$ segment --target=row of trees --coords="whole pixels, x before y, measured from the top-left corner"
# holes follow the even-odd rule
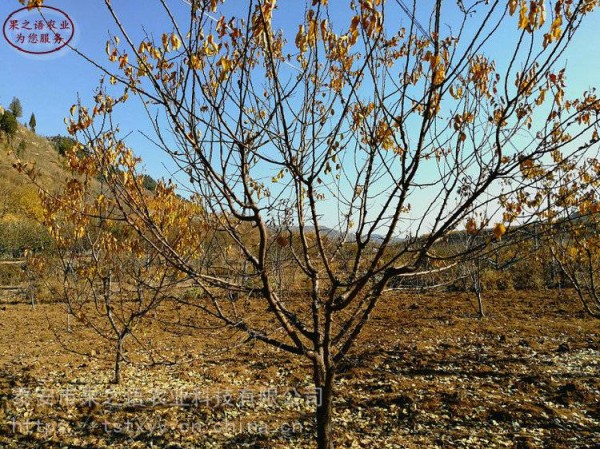
[[[486,239],[486,250],[463,261],[453,268],[439,273],[428,273],[415,279],[392,281],[392,286],[395,290],[407,292],[428,291],[472,292],[480,318],[484,316],[484,303],[493,299],[500,291],[521,290],[529,291],[573,289],[577,294],[586,313],[593,317],[600,318],[597,299],[600,292],[600,258],[597,254],[599,218],[596,213],[583,217],[572,211],[573,215],[558,221],[541,221],[519,229],[507,241],[496,241],[489,230],[483,234],[471,235],[465,232],[456,234],[450,243],[443,243],[459,248],[467,248]]]
[[[320,449],[334,448],[332,425],[334,393],[339,366],[358,341],[389,282],[444,272],[485,253],[490,241],[509,242],[514,230],[539,219],[558,224],[556,208],[562,206],[566,179],[575,203],[564,202],[569,217],[573,207],[583,207],[582,216],[595,217],[597,198],[592,194],[600,174],[596,157],[600,103],[592,90],[568,99],[562,57],[581,24],[598,7],[598,1],[547,1],[431,2],[428,27],[418,22],[417,3],[356,0],[342,10],[324,0],[313,0],[300,6],[294,30],[278,28],[279,11],[275,0],[249,0],[229,15],[223,1],[191,1],[185,23],[162,1],[166,31],[157,41],[150,34],[136,42],[110,1],[104,2],[121,36],[106,43],[110,65],[103,68],[115,88],[101,84],[90,107],[79,104],[73,108],[68,130],[83,146],[69,155],[74,175],[59,198],[47,197],[47,221],[59,249],[67,231],[84,240],[80,257],[62,271],[76,270],[76,284],[89,277],[91,293],[79,292],[68,301],[69,309],[85,314],[74,302],[91,296],[91,304],[107,318],[115,335],[128,334],[130,317],[144,315],[148,303],[138,291],[145,286],[156,292],[160,284],[120,278],[103,264],[124,253],[163,265],[168,286],[183,278],[203,292],[189,304],[203,312],[187,328],[203,329],[213,322],[306,360],[322,399],[316,408],[317,444]],[[136,159],[120,138],[111,113],[134,98],[142,100],[156,143],[185,176],[176,195],[174,187],[163,185],[151,196],[142,187]],[[441,244],[457,229],[476,236],[489,227],[493,233],[462,247]],[[133,306],[117,321],[113,300],[121,294]],[[505,39],[509,55],[495,61],[491,42]],[[586,184],[572,189],[574,175],[581,172],[591,177]],[[285,288],[283,278],[293,272],[299,291]],[[102,178],[100,192],[89,188],[87,178]],[[144,265],[133,261],[131,274]],[[58,225],[59,216],[72,225]],[[340,238],[330,239],[331,227]],[[84,201],[86,191],[96,197]],[[576,254],[587,255],[585,246]]]

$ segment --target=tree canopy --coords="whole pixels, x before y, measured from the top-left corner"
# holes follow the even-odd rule
[[[34,113],[32,113],[29,122],[29,126],[34,133],[37,125],[36,118]]]
[[[0,119],[0,128],[7,136],[9,140],[15,135],[18,129],[18,123],[16,118],[10,111],[5,111],[5,112]]]
[[[13,115],[17,118],[18,118],[22,117],[23,113],[23,109],[20,101],[18,98],[14,97],[11,102],[9,106],[9,109]]]

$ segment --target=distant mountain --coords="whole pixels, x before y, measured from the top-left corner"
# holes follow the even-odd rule
[[[341,240],[344,236],[342,232],[338,230],[323,226],[319,228],[321,233],[321,234],[333,240]],[[385,236],[378,234],[371,234],[371,242],[378,244],[382,242],[385,238]],[[346,235],[345,242],[356,242],[356,236],[355,231],[351,231]],[[305,226],[305,231],[309,233],[315,233],[315,227],[311,225],[309,226]],[[392,237],[392,243],[398,243],[404,240],[398,237]],[[299,232],[299,226],[292,226],[291,229],[292,232]]]

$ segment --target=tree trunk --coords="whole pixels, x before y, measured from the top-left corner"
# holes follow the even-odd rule
[[[333,368],[326,368],[324,369],[319,369],[320,372],[317,377],[315,384],[317,391],[318,399],[316,411],[317,429],[317,445],[318,449],[333,449],[332,423],[333,409],[333,391],[335,374]]]
[[[478,312],[479,318],[484,318],[485,315],[484,310],[482,298],[481,269],[482,271],[481,264],[481,259],[482,258],[478,257],[476,262],[474,284],[475,290],[478,306]]]
[[[482,298],[481,290],[479,288],[476,292],[477,299],[478,305],[478,312],[479,318],[484,318],[485,316]]]
[[[123,342],[123,338],[119,337],[117,341],[115,361],[114,369],[114,373],[113,384],[120,384],[121,375],[120,371],[122,358]]]

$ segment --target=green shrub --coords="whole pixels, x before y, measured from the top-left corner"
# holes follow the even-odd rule
[[[10,141],[17,131],[18,127],[18,123],[15,116],[9,111],[5,111],[5,112],[0,119],[0,130],[5,133],[9,141]]]
[[[17,97],[13,97],[13,99],[10,104],[9,106],[9,110],[15,118],[17,118],[22,117],[23,111],[23,109],[20,101]]]
[[[62,156],[64,156],[76,143],[76,141],[70,137],[68,137],[57,135],[58,136],[49,137],[48,140],[52,142],[57,152]]]
[[[156,190],[157,185],[157,181],[155,179],[148,175],[143,175],[142,180],[142,184],[144,188],[152,192]]]

